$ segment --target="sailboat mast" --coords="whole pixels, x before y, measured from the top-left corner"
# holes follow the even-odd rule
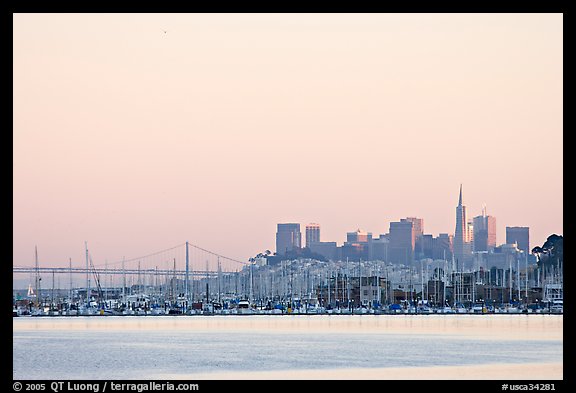
[[[185,246],[185,276],[184,291],[187,303],[189,300],[190,302],[189,287],[189,245],[188,241],[186,241]]]
[[[174,291],[174,285],[176,281],[176,258],[174,258],[173,261],[173,277],[171,283],[171,296],[173,302],[175,298]]]
[[[421,296],[422,304],[424,304],[424,277],[423,272],[424,274],[423,267],[423,261],[421,260]]]
[[[517,258],[517,270],[516,274],[517,280],[517,290],[518,302],[520,301],[521,295],[520,276],[520,265],[519,258]]]
[[[70,282],[70,293],[69,295],[70,299],[70,303],[72,303],[73,299],[73,291],[72,274],[72,262],[70,257],[69,260],[69,270],[70,274],[69,278]]]
[[[86,264],[86,295],[87,307],[90,307],[90,291],[91,293],[90,284],[90,278],[89,271],[90,273],[89,265],[89,261],[87,243],[85,240],[85,244]]]
[[[442,275],[443,287],[443,293],[442,306],[445,307],[446,305],[446,276],[447,262],[445,256],[445,250],[444,252],[444,263]]]
[[[41,279],[39,273],[39,266],[38,259],[37,246],[35,246],[35,264],[36,276],[35,281],[36,293],[36,297],[37,305],[40,309],[41,305],[40,286],[40,281]]]
[[[51,302],[50,307],[52,310],[52,307],[55,303],[55,292],[54,294],[55,288],[55,271],[53,268],[52,281]]]
[[[326,274],[327,280],[327,289],[328,307],[331,303],[330,284],[330,280],[329,273],[330,275],[330,270],[328,270]]]
[[[347,256],[346,263],[346,288],[347,304],[347,308],[351,307],[350,306],[350,301],[349,282],[349,260]]]
[[[335,302],[338,306],[338,310],[340,307],[340,300],[338,292],[338,278],[339,272],[338,267],[336,267],[335,276],[335,298],[336,296]],[[343,299],[343,296],[342,297]]]
[[[528,258],[526,253],[525,258],[525,291],[526,305],[528,302]]]
[[[509,278],[508,282],[509,286],[509,299],[508,303],[511,303],[512,297],[512,267],[511,260],[509,260]]]
[[[123,277],[122,296],[123,302],[125,302],[125,297],[126,281],[125,262],[125,258],[123,255],[122,265]]]
[[[221,273],[220,257],[218,255],[217,263],[218,261],[218,274],[217,272],[218,278],[217,277],[218,283],[217,284],[218,290],[218,303],[222,302],[221,301],[220,295],[221,295]]]

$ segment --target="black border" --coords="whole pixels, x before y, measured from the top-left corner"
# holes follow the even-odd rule
[[[41,1],[11,0],[11,12],[82,12],[86,13],[99,12],[137,12],[142,13],[157,12],[161,13],[178,12],[193,12],[260,13],[289,13],[330,12],[334,13],[365,12],[441,13],[445,12],[456,13],[464,12],[481,13],[536,12],[540,13],[559,12],[564,12],[566,7],[565,2],[538,0],[498,0],[422,1],[393,0],[385,1],[358,1],[319,3],[289,1],[261,2],[248,1],[240,2],[203,2],[180,0],[131,1],[111,0],[63,0]]]
[[[140,2],[116,1],[107,0],[45,1],[12,0],[9,4],[10,13],[5,13],[2,22],[3,29],[12,31],[12,13],[164,13],[179,12],[210,13],[215,12],[238,13],[325,13],[361,13],[365,12],[408,13],[566,13],[567,9],[566,3],[541,0],[493,1],[466,0],[456,1],[417,2],[396,0],[384,2],[336,2],[323,6],[308,3],[284,2],[268,2],[264,3],[244,2],[235,2],[228,4],[220,2],[204,3],[182,0]],[[568,386],[573,384],[573,377],[566,368],[563,380],[540,381],[504,380],[397,380],[371,381],[357,380],[327,381],[323,380],[227,381],[206,380],[190,381],[169,381],[198,383],[201,391],[223,389],[221,388],[255,390],[273,389],[275,385],[290,388],[303,385],[307,389],[317,391],[332,389],[342,390],[369,389],[387,390],[392,389],[438,389],[444,391],[464,391],[471,388],[483,390],[487,392],[502,391],[502,384],[517,385],[543,383],[555,384],[555,391],[565,391]],[[572,304],[569,299],[564,309],[565,322],[570,320]],[[49,391],[49,384],[54,381],[33,380],[20,382],[47,383],[45,391]],[[141,380],[119,381],[114,382],[148,383],[150,380]],[[75,380],[73,382],[98,383],[102,385],[103,381]],[[570,298],[570,286],[565,288],[565,298]],[[564,364],[570,365],[570,360],[564,353]],[[564,337],[569,349],[570,333]],[[565,274],[571,267],[571,262],[565,266]],[[14,380],[8,382],[14,392]],[[366,387],[365,382],[376,385],[375,387]],[[568,229],[562,236],[570,238]],[[6,294],[5,300],[9,300],[12,294]],[[8,88],[2,90],[8,95]],[[5,308],[6,314],[9,309],[7,304]],[[4,326],[9,326],[7,320]]]

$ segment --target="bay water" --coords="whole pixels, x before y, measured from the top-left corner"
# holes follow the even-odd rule
[[[563,315],[533,315],[275,315],[147,316],[31,317],[13,317],[13,379],[157,380],[162,379],[494,379],[563,379]]]

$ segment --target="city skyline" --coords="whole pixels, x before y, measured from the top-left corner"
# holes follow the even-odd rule
[[[496,218],[497,244],[504,243],[506,227],[530,227],[530,246],[541,245],[551,233],[563,235],[563,115],[562,14],[13,14],[13,265],[32,266],[36,244],[41,262],[53,265],[83,264],[85,240],[98,263],[136,257],[187,241],[242,261],[274,246],[277,223],[320,223],[323,241],[345,242],[347,232],[360,229],[377,234],[388,233],[390,223],[405,217],[423,218],[425,234],[454,233],[458,186],[463,183],[468,219],[485,213]]]
[[[324,228],[318,223],[303,224],[298,222],[292,222],[290,223],[276,223],[276,251],[280,240],[282,243],[294,243],[293,247],[287,250],[291,251],[294,248],[303,248],[307,247],[307,242],[302,242],[301,224],[305,226],[307,235],[309,229],[313,228],[317,233],[312,236],[317,236],[314,241],[326,242],[341,246],[350,241],[350,236],[358,233],[364,236],[368,235],[370,239],[376,239],[376,234],[371,231],[364,228],[359,228],[352,232],[348,231],[343,235],[342,241],[332,239],[320,238],[320,228]],[[501,242],[499,239],[494,245],[499,246],[507,244],[518,243],[519,249],[526,249],[521,247],[521,242],[528,244],[530,227],[522,226],[513,226],[505,225],[505,234],[500,234]],[[447,231],[435,233],[431,233],[424,230],[425,226],[422,222],[425,219],[418,217],[398,218],[399,221],[389,221],[389,226],[387,231],[379,232],[378,235],[390,236],[393,229],[393,224],[397,225],[417,221],[419,221],[418,229],[424,235],[431,236],[435,239],[439,236],[447,234],[454,239],[456,231]],[[468,238],[466,242],[470,252],[474,252],[474,238]],[[516,237],[519,230],[522,232],[522,240],[510,239],[510,233],[514,233]],[[284,234],[290,234],[291,239],[279,240],[279,233]],[[459,204],[456,208],[465,207],[462,203],[461,192],[460,193]],[[472,218],[468,217],[464,215],[468,224],[472,224]],[[542,244],[534,244],[530,243],[529,250],[536,246]],[[292,231],[296,231],[297,236],[294,240],[292,236]],[[80,265],[84,264],[86,260],[80,260]],[[486,211],[484,206],[482,214],[485,215]],[[496,218],[487,215],[483,218]],[[481,218],[483,216],[478,216],[473,219]],[[498,233],[496,233],[496,239],[498,239]],[[274,249],[271,245],[268,249]],[[458,223],[458,216],[455,221]],[[555,234],[563,235],[560,232]],[[68,266],[67,263],[61,266]],[[277,252],[272,252],[275,256]],[[115,260],[113,263],[120,262]],[[367,241],[367,238],[361,241]],[[414,236],[418,235],[414,232]]]

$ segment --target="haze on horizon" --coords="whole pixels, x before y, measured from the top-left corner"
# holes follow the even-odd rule
[[[13,14],[13,265],[33,266],[35,244],[44,266],[64,266],[84,263],[84,240],[99,263],[140,256],[188,241],[241,261],[267,249],[275,251],[276,224],[286,222],[320,223],[322,241],[344,242],[347,232],[361,228],[376,235],[389,232],[389,223],[410,216],[424,218],[424,233],[454,233],[459,186],[463,183],[463,198],[469,218],[481,214],[483,203],[497,222],[497,243],[505,242],[505,226],[530,226],[530,247],[541,245],[551,233],[563,233],[563,15],[559,14],[143,14]]]

